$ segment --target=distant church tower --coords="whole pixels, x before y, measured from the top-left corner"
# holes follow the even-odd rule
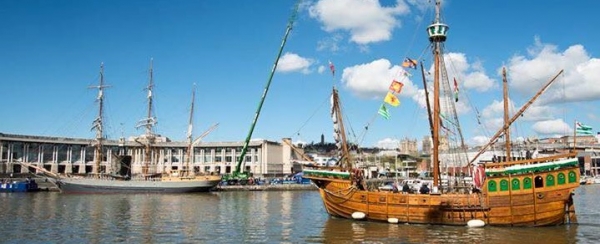
[[[321,145],[324,145],[324,139],[325,141],[324,137],[324,134],[322,134],[321,137]]]

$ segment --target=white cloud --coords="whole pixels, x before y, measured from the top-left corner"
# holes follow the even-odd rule
[[[484,125],[490,132],[494,133],[501,128],[504,124],[504,100],[494,100],[491,104],[484,108],[481,113],[481,118]],[[553,115],[556,111],[556,109],[552,107],[539,105],[535,101],[532,105],[527,108],[520,118],[517,118],[517,121],[543,121],[554,119]],[[521,109],[523,105],[521,107],[517,108],[514,103],[510,98],[509,101],[509,120],[515,115],[517,111]]]
[[[349,32],[351,41],[361,45],[383,41],[388,41],[391,37],[391,33],[394,28],[400,26],[400,22],[394,17],[409,13],[409,6],[402,0],[397,0],[395,5],[390,7],[385,7],[381,6],[378,0],[319,0],[313,5],[309,7],[309,15],[323,24],[323,29],[328,32],[334,32],[340,30]]]
[[[395,79],[404,83],[404,85],[400,96],[410,97],[416,94],[417,88],[410,79],[401,75],[403,70],[400,66],[391,64],[389,60],[385,59],[380,59],[369,63],[352,66],[344,69],[342,75],[342,83],[355,94],[360,97],[375,98],[383,98],[389,89],[391,82]]]
[[[567,123],[566,123],[561,119],[556,119],[554,120],[548,120],[536,122],[532,127],[535,132],[539,134],[549,135],[552,134],[558,134],[563,135],[568,133],[572,130]]]
[[[390,138],[386,138],[381,140],[376,143],[376,147],[386,149],[395,149],[399,148],[399,140]]]
[[[311,59],[302,57],[297,54],[287,52],[279,59],[277,69],[278,72],[301,72],[305,74],[310,73],[310,66],[315,62]]]
[[[321,40],[317,42],[317,51],[321,51],[326,50],[330,51],[334,53],[338,52],[338,51],[342,50],[342,46],[341,48],[339,44],[343,39],[343,36],[339,34],[335,34],[331,36]]]
[[[597,85],[597,81],[600,80],[600,59],[591,57],[582,45],[572,45],[562,52],[554,45],[542,43],[537,36],[533,47],[529,48],[527,56],[519,55],[512,56],[507,65],[510,85],[520,92],[533,95],[536,92],[562,69],[565,71],[539,99],[541,104],[593,100],[600,99],[600,86]]]
[[[470,144],[472,144],[474,146],[482,146],[488,143],[490,138],[485,136],[476,136],[472,138],[471,137]]]
[[[558,112],[556,108],[549,106],[539,105],[538,103],[534,102],[522,115],[522,120],[527,121],[532,121],[549,120],[554,118],[554,113]]]
[[[470,64],[465,54],[461,53],[446,53],[444,56],[445,63],[449,81],[453,87],[453,78],[457,79],[459,90],[467,89],[474,90],[481,92],[487,91],[495,86],[495,81],[485,74],[485,71],[480,61],[476,61]],[[428,71],[433,74],[433,66]]]
[[[317,68],[317,72],[320,74],[323,74],[326,69],[327,68],[323,65],[321,65]]]

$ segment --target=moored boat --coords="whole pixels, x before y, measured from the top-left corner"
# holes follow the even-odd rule
[[[31,164],[20,162],[24,166],[36,169],[52,178],[62,193],[173,193],[204,192],[209,191],[217,186],[221,180],[221,175],[203,174],[197,174],[190,166],[190,152],[201,137],[194,141],[191,136],[193,105],[195,97],[195,90],[192,96],[192,102],[188,135],[189,143],[187,161],[180,169],[162,172],[158,172],[149,165],[157,165],[151,160],[157,160],[153,147],[157,137],[152,130],[157,121],[152,114],[152,98],[153,78],[152,80],[152,61],[150,65],[148,92],[148,116],[139,123],[138,127],[145,127],[146,133],[135,140],[144,147],[144,163],[141,173],[132,173],[130,168],[120,163],[121,169],[112,169],[105,173],[100,172],[100,164],[106,152],[103,146],[104,137],[103,130],[103,116],[104,86],[103,65],[101,65],[99,86],[92,87],[98,89],[99,93],[97,99],[99,106],[99,113],[92,126],[96,131],[94,162],[91,174],[77,175],[58,175]],[[123,155],[113,155],[121,159]],[[116,174],[111,172],[120,172]]]
[[[40,189],[37,184],[35,180],[28,177],[28,178],[24,180],[20,180],[4,179],[0,180],[0,192],[35,192],[40,191]]]
[[[445,191],[441,189],[439,148],[441,121],[451,118],[448,114],[443,118],[440,111],[440,83],[447,87],[449,83],[443,59],[443,45],[449,27],[440,22],[440,0],[436,4],[436,20],[427,29],[434,55],[433,90],[433,109],[428,107],[433,145],[432,150],[433,178],[431,191],[404,194],[391,191],[379,191],[368,188],[366,184],[363,170],[353,166],[353,160],[347,142],[337,89],[333,88],[331,100],[332,107],[331,114],[334,125],[334,137],[341,155],[339,165],[335,167],[304,169],[304,177],[311,179],[318,188],[326,210],[330,215],[344,218],[396,223],[434,224],[445,225],[466,225],[521,226],[545,226],[576,222],[573,200],[573,192],[579,185],[580,175],[579,164],[574,152],[538,158],[515,160],[510,155],[509,127],[536,98],[556,79],[557,75],[549,82],[517,113],[509,121],[506,103],[504,127],[490,139],[490,145],[500,136],[505,136],[507,157],[505,162],[480,164],[472,161],[468,162],[473,176],[473,183],[471,191]],[[504,101],[507,101],[506,80]],[[461,133],[459,128],[457,134]]]
[[[206,176],[182,177],[163,176],[134,179],[119,179],[111,177],[67,177],[58,179],[56,183],[62,193],[178,193],[201,192],[207,192],[214,188],[221,180],[221,176],[214,176],[208,175]]]

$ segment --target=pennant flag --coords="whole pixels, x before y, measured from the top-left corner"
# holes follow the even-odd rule
[[[389,119],[390,115],[389,111],[388,111],[386,106],[383,104],[382,104],[378,111],[378,115],[379,114],[387,120]]]
[[[455,77],[454,80],[454,90],[455,102],[458,102],[458,91],[459,93],[458,85]]]
[[[333,76],[335,75],[335,68],[334,64],[330,61],[329,62],[329,67]]]
[[[385,102],[395,107],[400,105],[400,101],[398,99],[393,93],[390,92],[389,91],[384,99],[384,103]]]
[[[402,70],[403,75],[407,77],[412,77],[412,74],[404,70]]]
[[[389,90],[396,93],[400,93],[402,90],[404,84],[398,81],[394,80],[393,80],[389,88]]]
[[[593,134],[591,126],[581,124],[580,122],[576,122],[576,133],[579,134],[587,135],[591,135]]]
[[[407,58],[404,59],[402,66],[404,67],[416,69],[417,67],[417,61],[411,59],[407,57]]]

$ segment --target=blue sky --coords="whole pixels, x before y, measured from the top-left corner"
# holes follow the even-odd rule
[[[280,44],[295,0],[238,1],[142,0],[117,1],[25,0],[8,0],[0,2],[0,100],[0,133],[87,138],[95,137],[90,128],[97,111],[95,100],[97,91],[87,88],[97,84],[100,63],[104,62],[106,83],[111,86],[105,93],[106,134],[110,138],[143,134],[134,124],[146,114],[146,87],[150,59],[154,58],[156,132],[175,140],[185,140],[193,83],[198,84],[193,134],[198,135],[215,123],[219,125],[204,141],[243,141],[246,136]],[[419,58],[430,68],[432,58],[424,51],[428,44],[425,28],[433,20],[431,1],[403,0],[321,0],[303,1],[252,138],[275,140],[290,136],[294,141],[318,142],[322,133],[327,141],[332,141],[332,128],[328,112],[328,102],[332,81],[339,88],[350,137],[364,146],[393,146],[402,138],[421,139],[428,133],[421,78],[415,71],[400,94],[401,106],[390,108],[391,118],[387,121],[376,115],[391,81],[398,78],[404,57]],[[502,115],[501,66],[508,68],[512,110],[518,110],[538,89],[561,69],[566,71],[514,126],[513,137],[549,137],[571,133],[575,119],[599,129],[600,67],[598,33],[593,27],[600,2],[592,0],[570,1],[450,1],[443,2],[443,21],[451,27],[445,46],[449,76],[457,78],[461,92],[457,107],[466,140],[471,145],[483,143],[500,126]],[[336,75],[332,78],[327,65],[330,60],[336,65]]]

